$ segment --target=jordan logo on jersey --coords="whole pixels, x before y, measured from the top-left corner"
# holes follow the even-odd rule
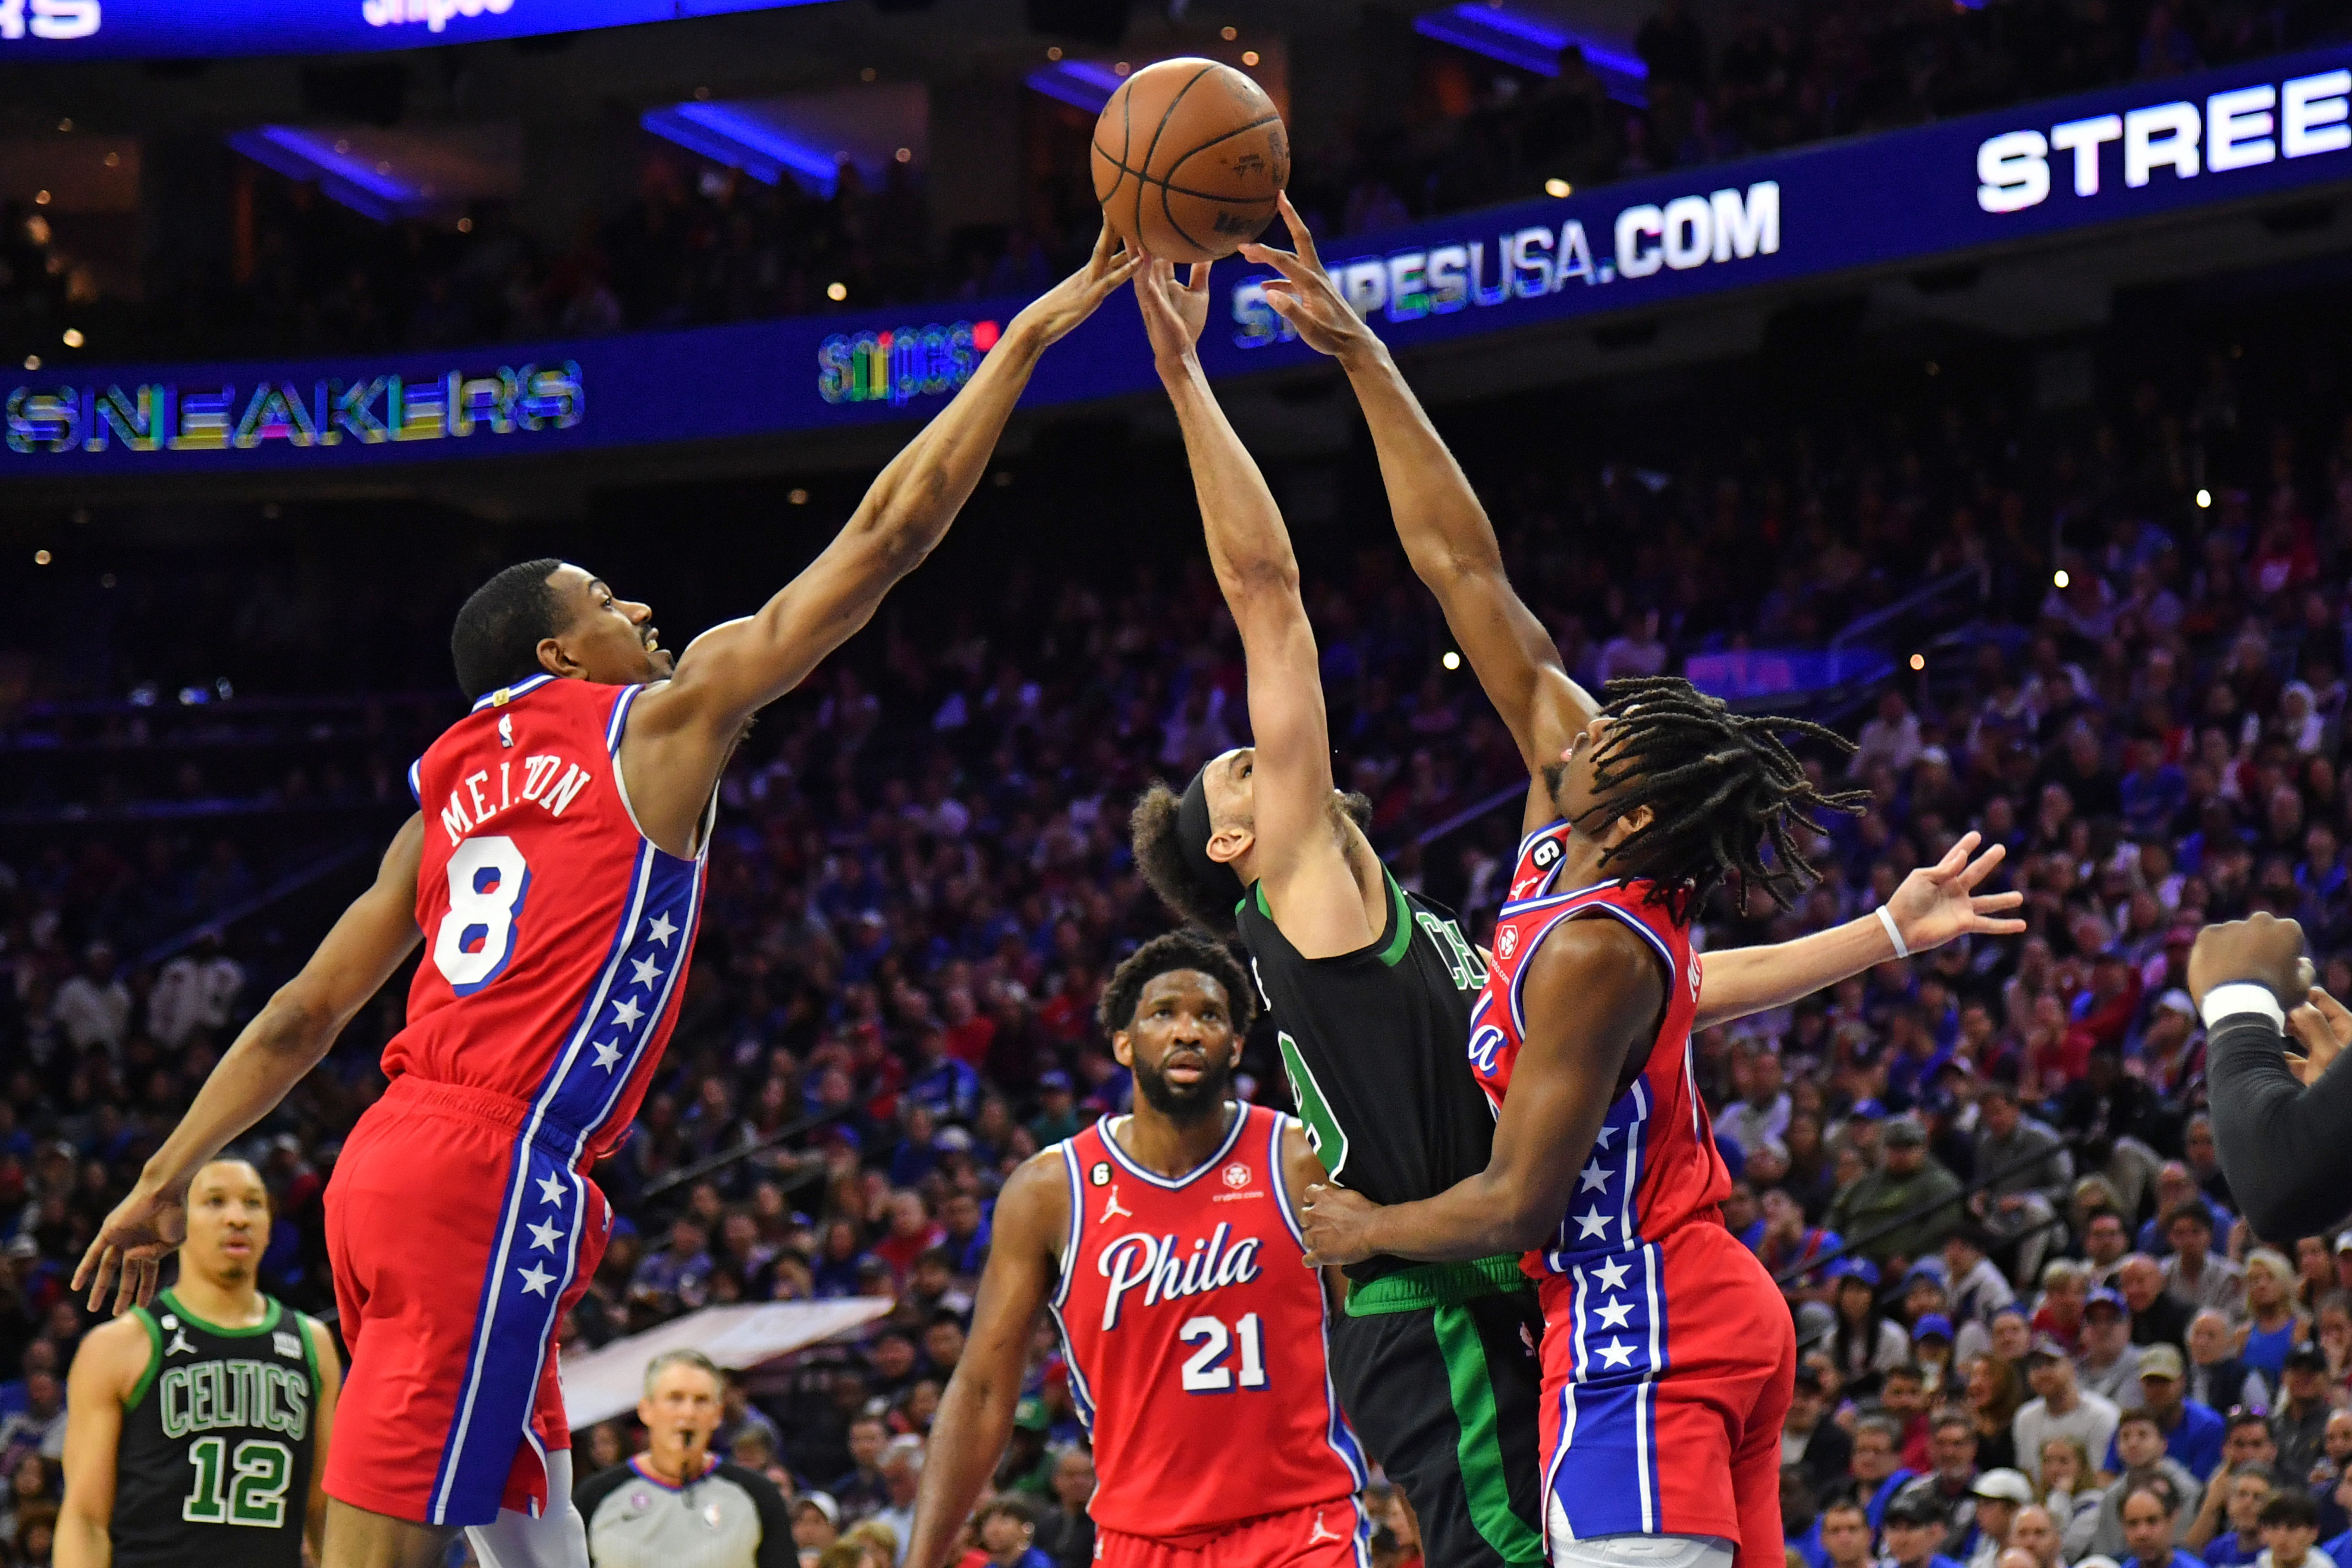
[[[1245,1237],[1228,1250],[1225,1245],[1233,1227],[1222,1221],[1205,1240],[1195,1239],[1187,1252],[1174,1236],[1131,1233],[1106,1244],[1097,1260],[1097,1270],[1108,1282],[1101,1326],[1107,1332],[1117,1327],[1125,1297],[1140,1287],[1145,1305],[1210,1292],[1224,1286],[1247,1282],[1259,1277],[1257,1237]]]
[[[1133,1212],[1119,1204],[1117,1184],[1113,1182],[1108,1194],[1103,1210],[1097,1223],[1104,1223],[1117,1217],[1133,1218]]]
[[[1338,1542],[1344,1538],[1329,1530],[1325,1522],[1323,1511],[1318,1510],[1315,1518],[1314,1529],[1309,1537],[1309,1545],[1328,1542]]]

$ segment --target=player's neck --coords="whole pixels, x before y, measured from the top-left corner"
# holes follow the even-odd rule
[[[217,1327],[234,1329],[254,1328],[266,1320],[270,1305],[250,1277],[232,1281],[214,1281],[194,1270],[184,1270],[173,1289],[173,1295],[190,1314]]]
[[[1603,869],[1604,846],[1593,836],[1580,832],[1572,832],[1566,836],[1559,873],[1551,884],[1560,890],[1586,887],[1608,879],[1610,873]]]
[[[1220,1102],[1216,1113],[1193,1123],[1179,1123],[1153,1110],[1139,1095],[1134,1111],[1123,1123],[1114,1122],[1109,1131],[1123,1153],[1150,1173],[1171,1178],[1186,1176],[1204,1165],[1224,1144],[1243,1109],[1237,1102]]]

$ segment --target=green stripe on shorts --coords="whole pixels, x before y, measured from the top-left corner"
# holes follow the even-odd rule
[[[1451,1304],[1437,1306],[1431,1314],[1433,1331],[1449,1375],[1453,1405],[1459,1428],[1458,1466],[1473,1522],[1482,1537],[1507,1563],[1540,1564],[1547,1559],[1543,1541],[1513,1510],[1500,1444],[1499,1420],[1492,1390],[1487,1359],[1475,1322],[1463,1306]]]

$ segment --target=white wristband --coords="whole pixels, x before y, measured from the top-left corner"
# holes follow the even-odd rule
[[[2203,1022],[2209,1030],[2231,1015],[2258,1013],[2263,1015],[2284,1033],[2285,1021],[2284,1011],[2268,987],[2255,982],[2239,981],[2216,986],[2208,991],[2200,1008]]]
[[[1895,956],[1897,959],[1907,958],[1911,954],[1907,946],[1886,905],[1883,904],[1877,907],[1875,913],[1892,944]]]

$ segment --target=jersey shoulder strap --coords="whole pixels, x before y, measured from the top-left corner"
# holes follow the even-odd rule
[[[125,1411],[135,1410],[141,1405],[161,1370],[163,1344],[161,1328],[152,1312],[147,1305],[133,1307],[131,1315],[139,1322],[144,1332],[148,1347],[146,1363],[140,1376],[123,1400]]]

